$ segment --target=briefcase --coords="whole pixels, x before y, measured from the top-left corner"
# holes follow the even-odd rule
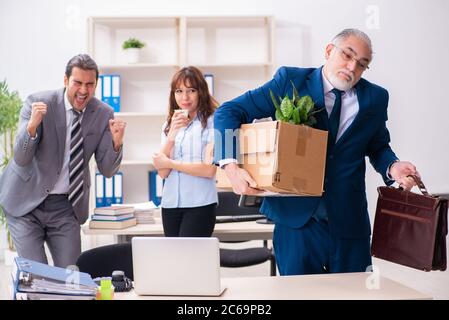
[[[446,271],[446,244],[448,200],[435,196],[430,195],[421,180],[416,176],[412,176],[417,183],[422,195],[399,188],[389,187],[378,187],[379,196],[377,203],[372,239],[371,252],[372,256],[392,262],[426,271],[437,270]]]

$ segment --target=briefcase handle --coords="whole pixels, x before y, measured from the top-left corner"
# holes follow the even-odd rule
[[[413,178],[418,187],[423,195],[427,196],[431,196],[430,195],[421,179],[416,175],[410,175],[406,176],[409,177]]]

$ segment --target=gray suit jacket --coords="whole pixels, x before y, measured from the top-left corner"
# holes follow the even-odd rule
[[[66,134],[66,112],[64,104],[64,89],[41,92],[29,96],[21,109],[19,126],[15,141],[14,156],[0,177],[0,204],[7,215],[18,217],[25,215],[37,207],[48,195],[55,185],[62,168],[65,149]],[[113,109],[96,98],[92,98],[87,105],[84,112],[81,126],[84,143],[84,196],[73,209],[80,224],[87,220],[89,213],[89,199],[90,181],[89,161],[94,153],[99,171],[106,177],[111,177],[118,171],[122,157],[122,150],[115,152],[113,148],[112,138],[108,122],[113,116]],[[37,131],[37,138],[33,141],[29,136],[26,127],[31,115],[31,103],[39,101],[46,103],[48,107],[47,113]]]

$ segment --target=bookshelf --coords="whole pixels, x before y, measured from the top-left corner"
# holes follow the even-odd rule
[[[121,110],[114,115],[127,122],[124,143],[124,156],[120,170],[123,174],[123,202],[141,202],[148,201],[149,194],[148,171],[153,170],[150,156],[160,148],[161,127],[166,118],[170,81],[174,73],[184,66],[195,65],[205,74],[213,74],[214,96],[221,103],[261,85],[272,77],[274,62],[274,19],[270,16],[178,16],[156,17],[117,16],[113,17],[88,17],[87,44],[88,51],[98,64],[101,74],[119,74],[121,79]],[[140,63],[128,64],[121,46],[122,42],[130,37],[135,37],[147,44],[141,51]],[[95,202],[95,181],[92,180],[91,203],[93,208]],[[97,169],[92,162],[92,173]]]

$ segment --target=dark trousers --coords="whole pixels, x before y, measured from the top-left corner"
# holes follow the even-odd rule
[[[273,242],[278,269],[281,275],[291,275],[333,273],[358,272],[365,272],[371,266],[370,243],[370,237],[356,238],[339,238],[330,234],[328,223],[324,220],[312,218],[301,228],[290,228],[284,225],[276,224],[274,229]]]
[[[215,211],[216,203],[204,206],[188,208],[162,208],[162,220],[165,237],[210,237],[212,234],[214,229],[216,216]]]

